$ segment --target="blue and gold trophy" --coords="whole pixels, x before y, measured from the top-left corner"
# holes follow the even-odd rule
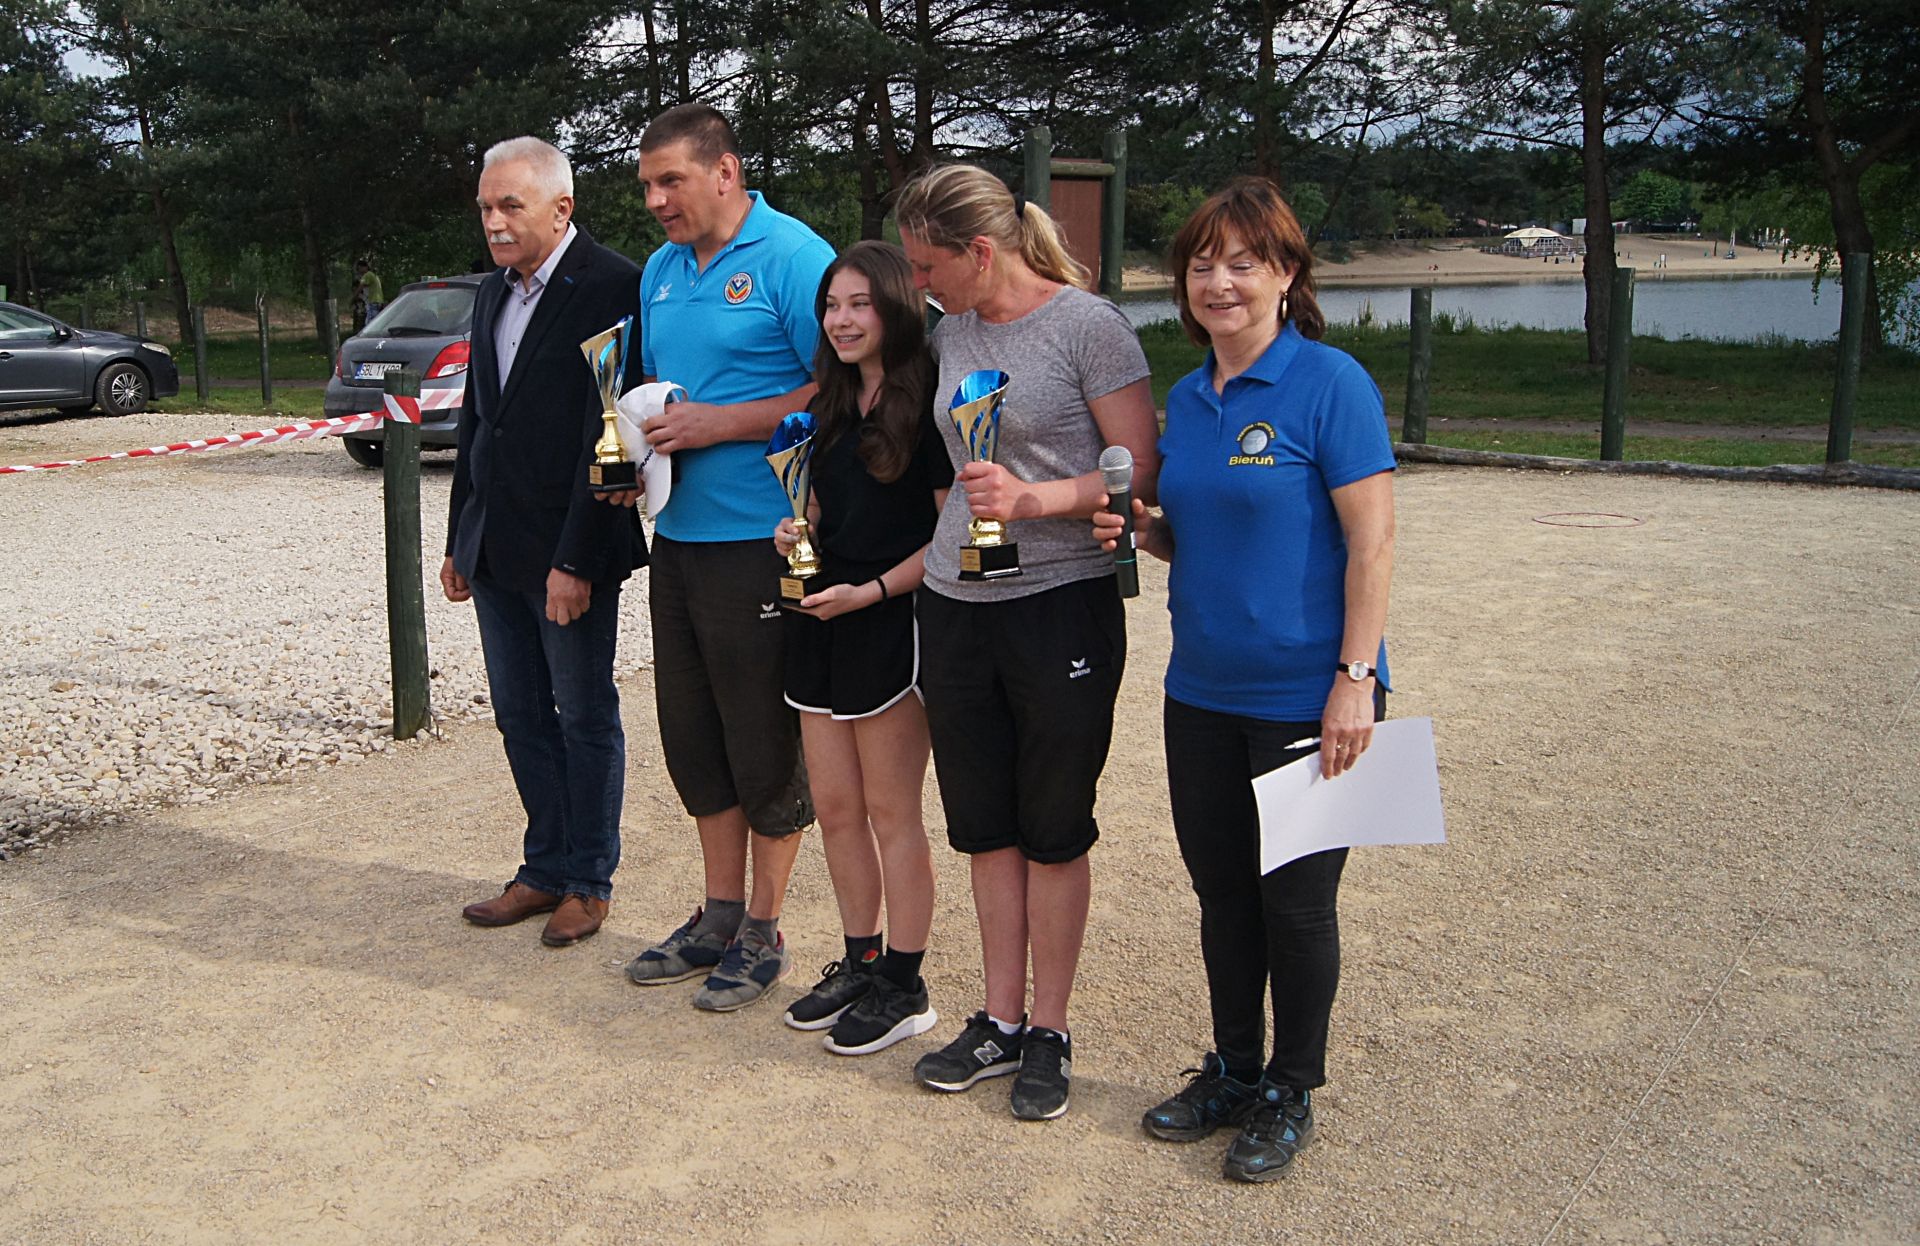
[[[782,607],[795,608],[807,594],[806,582],[821,571],[820,561],[809,540],[808,505],[810,494],[810,468],[816,422],[812,412],[795,412],[784,417],[769,442],[766,458],[789,502],[797,539],[788,555],[789,573],[780,577],[780,596]]]
[[[996,454],[1002,402],[1011,377],[1003,372],[989,369],[971,372],[963,378],[952,399],[949,412],[971,461],[993,462]],[[959,549],[959,579],[967,581],[989,580],[1020,575],[1017,543],[1006,540],[1006,527],[1000,519],[976,516],[968,522],[970,541]]]
[[[639,488],[637,469],[628,448],[622,442],[618,428],[617,402],[620,396],[629,351],[633,317],[628,315],[608,329],[582,343],[581,347],[602,400],[603,432],[594,445],[594,459],[588,470],[590,490],[598,496]]]

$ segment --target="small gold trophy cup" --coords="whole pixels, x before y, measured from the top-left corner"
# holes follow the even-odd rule
[[[620,438],[616,406],[621,390],[630,344],[633,316],[627,316],[611,327],[582,343],[581,347],[601,397],[603,430],[594,447],[594,459],[588,470],[590,490],[597,495],[638,489],[638,472],[629,451]]]
[[[820,561],[810,542],[807,511],[810,494],[810,469],[816,421],[812,412],[795,412],[784,417],[769,443],[766,458],[788,500],[798,541],[788,555],[789,573],[780,577],[780,597],[783,608],[795,608],[807,594],[807,581],[821,570]]]
[[[970,459],[982,462],[995,461],[1002,401],[1011,378],[1004,372],[989,369],[971,372],[963,378],[950,403],[949,412]],[[1017,543],[1006,540],[1005,524],[999,519],[975,516],[968,523],[970,542],[959,549],[959,579],[966,581],[980,581],[1020,575]]]

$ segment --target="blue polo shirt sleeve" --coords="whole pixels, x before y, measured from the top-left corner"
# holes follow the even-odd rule
[[[816,301],[822,278],[835,257],[833,247],[817,236],[809,236],[799,243],[789,258],[779,316],[785,335],[804,367],[811,369],[820,338],[820,326],[815,314]]]
[[[1395,470],[1396,462],[1383,412],[1385,403],[1376,384],[1361,364],[1345,354],[1329,351],[1323,355],[1331,364],[1322,402],[1318,404],[1312,418],[1313,460],[1328,492],[1384,471]]]
[[[664,248],[651,255],[644,267],[640,285],[638,314],[640,322],[642,376],[658,377],[659,373],[654,350],[654,317],[646,311],[657,289]]]

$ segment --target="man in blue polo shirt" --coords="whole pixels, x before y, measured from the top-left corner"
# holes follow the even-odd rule
[[[677,473],[669,504],[658,515],[650,587],[657,711],[669,776],[700,833],[705,869],[705,901],[685,924],[627,966],[630,978],[643,986],[706,977],[693,1003],[711,1011],[730,1011],[760,999],[788,965],[777,921],[803,828],[813,820],[794,712],[784,703],[782,638],[777,581],[784,566],[769,537],[789,506],[764,458],[766,442],[783,415],[806,407],[819,331],[814,311],[817,287],[835,252],[819,235],[746,189],[733,131],[722,113],[691,103],[663,112],[641,138],[639,177],[668,241],[647,261],[641,283],[642,360],[646,377],[680,384],[690,396],[649,425],[648,442],[672,455]]]

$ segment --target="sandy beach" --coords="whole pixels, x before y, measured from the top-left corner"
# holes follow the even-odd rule
[[[1320,286],[1403,286],[1424,279],[1435,285],[1516,284],[1549,281],[1580,282],[1584,270],[1579,258],[1563,258],[1561,262],[1487,253],[1481,247],[1497,245],[1499,239],[1451,239],[1428,242],[1381,242],[1360,244],[1345,264],[1320,257],[1314,273]],[[1734,259],[1724,259],[1725,241],[1665,235],[1625,235],[1617,238],[1616,260],[1622,267],[1632,266],[1645,275],[1659,271],[1666,279],[1782,276],[1805,277],[1817,266],[1812,253],[1801,251],[1782,257],[1778,251],[1739,246]],[[1125,274],[1125,289],[1130,292],[1171,288],[1169,276],[1154,267],[1130,267]]]

